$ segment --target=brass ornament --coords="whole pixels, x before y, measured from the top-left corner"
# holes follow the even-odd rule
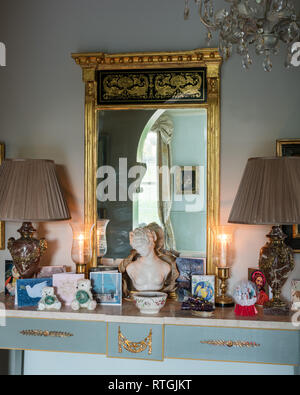
[[[137,342],[133,342],[128,340],[122,333],[120,327],[118,329],[118,349],[119,353],[122,353],[122,347],[128,351],[128,352],[135,353],[140,353],[144,351],[148,348],[148,355],[152,355],[152,330],[151,328],[149,334],[143,341]]]
[[[113,104],[115,103],[124,104],[163,103],[172,101],[178,103],[206,103],[206,68],[199,68],[194,70],[190,69],[184,70],[142,70],[130,71],[98,71],[97,75],[99,83],[99,90],[98,101],[99,105]]]
[[[140,53],[118,54],[90,53],[83,53],[71,54],[76,63],[82,67],[102,67],[120,64],[133,66],[137,65],[153,63],[165,63],[168,65],[185,65],[186,63],[195,64],[195,65],[200,62],[221,62],[222,60],[217,50],[207,48],[209,49],[197,49],[193,51],[161,52]]]
[[[215,303],[217,307],[230,307],[234,306],[234,302],[231,297],[227,295],[227,280],[229,279],[230,275],[230,268],[228,267],[218,267],[217,270],[217,277],[220,281],[221,282],[220,287],[221,294],[216,297],[216,299]]]
[[[208,81],[208,92],[211,94],[218,94],[219,91],[218,80],[217,78],[209,78]]]
[[[23,330],[19,333],[25,336],[29,336],[48,337],[53,337],[66,338],[74,336],[72,333],[66,332],[55,331],[39,330]]]
[[[115,99],[127,99],[132,98],[141,100],[147,98],[147,94],[149,87],[149,82],[146,75],[140,74],[132,74],[128,76],[120,74],[109,74],[104,78],[103,83],[103,99],[108,101]]]
[[[200,341],[201,344],[206,344],[216,346],[221,346],[230,348],[234,347],[243,348],[247,348],[260,347],[260,344],[254,343],[256,342],[240,341],[234,341],[228,340],[230,341],[220,340],[209,340],[207,341]]]

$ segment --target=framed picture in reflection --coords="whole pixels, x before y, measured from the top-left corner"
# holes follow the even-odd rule
[[[179,195],[193,195],[198,194],[200,193],[199,186],[199,166],[177,166],[176,173],[176,194]]]
[[[277,156],[300,156],[300,139],[281,139],[276,141],[277,149]],[[291,246],[295,253],[300,253],[300,224],[293,225],[283,225],[282,228],[287,237],[285,241],[287,245]]]

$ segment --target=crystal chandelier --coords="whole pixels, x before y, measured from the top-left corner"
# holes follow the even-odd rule
[[[285,67],[291,67],[293,56],[297,50],[298,46],[297,42],[300,41],[300,15],[296,15],[294,0],[224,0],[231,5],[216,12],[214,6],[214,0],[194,0],[198,8],[201,22],[205,25],[208,31],[208,43],[211,41],[213,31],[219,31],[219,51],[225,61],[229,58],[235,48],[237,53],[242,56],[242,65],[247,70],[253,62],[249,53],[249,47],[253,45],[258,55],[264,55],[263,67],[265,71],[271,71],[272,67],[271,56],[279,53],[280,41],[287,45],[287,55],[285,63]],[[185,7],[184,14],[186,20],[190,14],[189,0],[185,0]]]

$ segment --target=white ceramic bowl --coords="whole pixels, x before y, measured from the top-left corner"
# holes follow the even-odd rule
[[[153,292],[149,291],[145,292],[139,292],[134,294],[133,297],[136,303],[136,305],[139,309],[142,314],[157,314],[164,305],[165,305],[166,301],[168,295],[166,293],[153,291]]]

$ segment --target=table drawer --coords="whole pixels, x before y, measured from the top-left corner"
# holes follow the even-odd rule
[[[6,318],[6,327],[0,327],[0,348],[6,348],[30,350],[62,351],[69,352],[105,354],[106,350],[106,324],[103,322],[78,321],[64,320],[32,319],[14,318]]]
[[[296,331],[247,329],[239,328],[228,328],[181,326],[166,325],[165,330],[165,358],[177,358],[222,361],[249,362],[295,365],[299,364],[300,358],[300,332]]]
[[[108,329],[107,334],[108,338],[107,345],[107,356],[110,357],[124,358],[141,359],[154,360],[159,361],[163,360],[163,325],[136,324],[108,323]]]

